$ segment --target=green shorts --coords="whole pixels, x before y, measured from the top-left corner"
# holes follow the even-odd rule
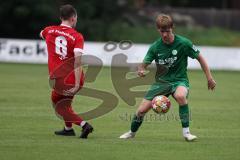
[[[148,91],[145,95],[144,98],[148,100],[152,100],[155,96],[159,95],[163,95],[168,96],[171,94],[173,94],[176,90],[178,86],[183,86],[187,88],[189,91],[189,85],[187,81],[177,81],[175,82],[157,82],[153,83]]]

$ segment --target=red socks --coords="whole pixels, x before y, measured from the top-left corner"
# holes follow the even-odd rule
[[[76,125],[80,126],[80,125],[83,120],[83,119],[76,114],[73,110],[71,106],[72,101],[73,97],[72,96],[68,96],[60,95],[53,91],[52,94],[52,101],[56,112],[65,122],[66,127],[72,128],[72,123],[76,124]]]

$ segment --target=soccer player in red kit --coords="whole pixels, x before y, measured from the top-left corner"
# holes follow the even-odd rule
[[[81,56],[83,52],[83,48],[84,42],[83,36],[74,29],[76,27],[77,19],[77,13],[74,7],[70,5],[64,5],[60,7],[60,14],[61,24],[58,26],[51,26],[47,27],[41,31],[40,36],[46,41],[48,53],[48,66],[50,78],[54,83],[51,97],[56,113],[63,119],[65,123],[65,127],[59,131],[55,131],[55,135],[71,136],[75,136],[75,133],[72,127],[72,123],[82,127],[82,132],[79,138],[87,138],[89,133],[93,132],[93,127],[88,123],[86,122],[73,111],[71,104],[75,94],[80,90],[83,85],[84,81],[84,74],[81,68]]]

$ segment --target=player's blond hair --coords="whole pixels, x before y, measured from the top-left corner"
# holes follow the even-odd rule
[[[156,25],[158,29],[162,28],[160,29],[166,29],[173,28],[173,21],[171,17],[171,16],[165,14],[161,14],[157,16],[156,21]]]

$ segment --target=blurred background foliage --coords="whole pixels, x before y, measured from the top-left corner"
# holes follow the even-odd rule
[[[4,1],[0,1],[0,18],[1,22],[0,29],[0,38],[7,38],[39,39],[39,33],[45,26],[52,25],[57,25],[61,22],[58,17],[58,10],[60,5],[67,4],[71,4],[77,9],[78,15],[78,20],[77,30],[81,32],[84,36],[86,41],[119,41],[125,39],[131,40],[136,43],[150,43],[159,37],[155,27],[154,21],[157,14],[162,13],[166,13],[173,14],[173,17],[176,23],[175,29],[177,34],[182,34],[191,39],[192,39],[195,44],[200,45],[229,46],[240,46],[240,29],[233,19],[231,19],[234,15],[238,16],[240,4],[237,0],[221,0],[217,1],[201,0],[197,1],[185,0],[100,0],[40,0],[36,1],[30,0],[8,0]],[[217,17],[218,13],[230,15],[226,23],[219,23],[218,21],[222,22],[224,18],[222,17]],[[213,17],[209,19],[203,17],[204,12],[207,16],[210,11]]]

